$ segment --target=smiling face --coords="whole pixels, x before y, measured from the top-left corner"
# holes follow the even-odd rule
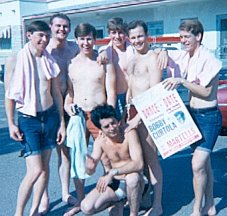
[[[83,36],[78,36],[76,39],[76,41],[80,49],[80,52],[88,56],[91,55],[92,55],[93,51],[93,47],[95,43],[95,40],[92,33],[87,34],[89,35]]]
[[[52,20],[52,24],[50,26],[52,34],[52,37],[57,39],[60,40],[66,40],[66,39],[68,36],[70,32],[70,25],[68,21],[68,20],[62,18],[56,17]]]
[[[113,117],[109,118],[101,119],[100,122],[102,132],[108,137],[110,138],[114,138],[117,137],[117,136],[119,132],[119,124],[116,118]]]
[[[147,41],[148,36],[147,33],[146,35],[142,26],[137,26],[136,28],[132,29],[130,29],[128,33],[129,35],[129,39],[131,43],[135,48],[138,52],[142,54],[147,52],[148,48],[149,50],[148,39]]]
[[[27,32],[27,36],[33,47],[38,53],[42,53],[44,51],[48,44],[50,39],[50,31],[34,31],[33,33],[29,32]]]
[[[120,49],[125,47],[126,38],[126,34],[122,31],[124,30],[109,30],[109,36],[114,46],[120,48]]]
[[[180,30],[179,32],[180,36],[181,44],[182,42],[183,48],[184,50],[190,53],[191,57],[193,55],[195,51],[200,45],[201,38],[201,34],[200,33],[196,36],[190,32],[184,30]]]

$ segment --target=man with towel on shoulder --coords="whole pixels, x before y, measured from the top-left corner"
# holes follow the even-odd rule
[[[6,90],[6,103],[5,103],[10,135],[11,138],[17,141],[20,141],[23,148],[21,152],[21,156],[25,157],[27,170],[26,174],[20,185],[18,193],[17,204],[15,215],[20,216],[24,215],[24,208],[33,190],[33,199],[32,206],[30,210],[30,216],[34,216],[39,215],[38,210],[40,202],[48,177],[48,165],[52,149],[58,144],[62,144],[65,138],[65,124],[63,114],[63,102],[58,83],[56,78],[60,71],[58,66],[55,61],[45,49],[49,43],[50,33],[50,28],[44,21],[34,21],[28,26],[27,37],[29,41],[17,55],[17,60],[14,74]],[[15,122],[14,117],[14,112],[15,104],[18,112],[18,127]]]
[[[173,77],[169,78],[164,81],[164,86],[168,89],[173,89],[180,85],[182,85],[190,91],[190,99],[189,110],[195,122],[203,135],[202,139],[191,146],[194,152],[192,159],[193,183],[195,198],[193,209],[191,216],[216,215],[216,210],[213,195],[213,177],[210,158],[210,155],[214,146],[220,131],[222,123],[221,114],[218,108],[217,101],[217,93],[219,76],[219,72],[222,66],[221,62],[207,49],[202,44],[203,35],[204,31],[203,26],[198,20],[186,20],[180,24],[179,29],[180,37],[184,50],[168,51],[169,59],[168,65]],[[202,206],[203,197],[205,199],[204,206]]]

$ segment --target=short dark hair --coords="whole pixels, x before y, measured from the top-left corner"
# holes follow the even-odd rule
[[[65,20],[68,21],[69,25],[70,28],[71,26],[71,22],[68,16],[62,13],[56,13],[58,14],[54,14],[54,15],[50,17],[50,24],[52,25],[53,24],[53,20],[56,18],[60,18]]]
[[[108,32],[110,32],[110,30],[121,30],[125,33],[127,33],[127,23],[124,22],[122,18],[118,17],[114,17],[116,18],[112,18],[108,20],[107,25]]]
[[[143,28],[145,34],[149,33],[148,32],[148,28],[145,22],[141,20],[133,20],[135,21],[131,21],[128,25],[127,29],[127,33],[129,36],[129,31],[132,29],[134,29],[139,26]]]
[[[105,104],[103,105],[99,105],[92,110],[91,113],[91,119],[93,123],[97,128],[101,129],[101,127],[100,120],[108,118],[115,118],[116,120],[116,112],[113,106]]]
[[[88,34],[92,33],[94,39],[96,39],[97,32],[96,31],[95,27],[88,23],[82,23],[78,25],[77,25],[74,31],[74,34],[75,38],[87,36]]]
[[[37,31],[50,31],[50,27],[49,26],[46,22],[38,20],[39,21],[35,21],[29,24],[27,28],[27,32],[29,32],[33,33]]]
[[[200,42],[202,42],[204,31],[204,30],[203,26],[201,22],[197,20],[184,20],[184,22],[183,20],[179,26],[179,30],[186,31],[191,33],[195,36],[196,36],[200,33],[201,34],[201,38]]]

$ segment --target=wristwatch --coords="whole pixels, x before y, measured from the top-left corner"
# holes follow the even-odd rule
[[[112,169],[111,168],[110,173],[114,176],[119,174],[119,170],[117,169]]]

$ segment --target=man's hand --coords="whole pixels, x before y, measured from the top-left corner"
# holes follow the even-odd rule
[[[9,130],[10,136],[13,140],[18,141],[22,141],[23,139],[23,134],[21,133],[20,132],[18,127],[14,124],[13,124],[9,126]]]
[[[169,78],[165,79],[162,83],[163,84],[165,89],[169,90],[173,90],[177,88],[179,85],[184,83],[184,79],[182,78]]]
[[[100,177],[97,183],[96,188],[97,189],[99,193],[101,193],[105,192],[108,185],[109,184],[110,184],[113,178],[113,176],[109,174],[101,177]]]
[[[129,132],[130,130],[135,129],[138,127],[141,122],[141,120],[138,114],[135,116],[135,117],[128,121],[127,122],[126,126],[127,124],[127,126],[125,130],[125,133]]]
[[[70,103],[72,104],[66,104],[64,105],[64,109],[67,113],[70,117],[71,116],[75,115],[75,114],[72,109],[72,106],[75,104]]]
[[[100,65],[104,64],[108,64],[108,56],[106,51],[104,50],[100,52],[97,58],[97,63]]]
[[[64,144],[63,143],[66,137],[66,131],[65,127],[61,125],[58,131],[57,136],[57,140],[56,140],[58,145]]]
[[[88,175],[92,175],[95,171],[96,166],[96,162],[94,158],[87,154],[86,165],[86,172]]]

